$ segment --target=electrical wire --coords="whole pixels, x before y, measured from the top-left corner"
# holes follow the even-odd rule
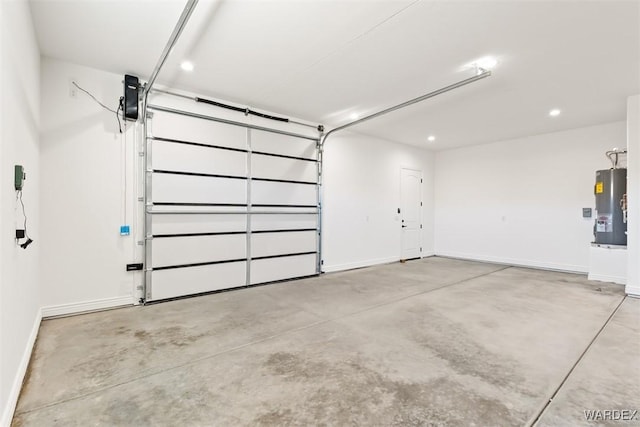
[[[78,85],[75,81],[72,81],[72,84],[81,91],[88,95],[90,97],[104,109],[115,114],[118,122],[119,132],[123,133],[122,125],[120,121],[119,112],[122,108],[123,98],[121,97],[119,101],[118,108],[115,110],[107,106],[99,100],[92,94],[87,90]]]
[[[116,113],[117,122],[118,120],[119,131],[122,135],[123,131],[120,119],[119,113],[123,108],[124,97],[120,97],[119,101],[118,110],[117,108],[115,115]],[[125,131],[126,129],[126,122],[125,124]]]
[[[113,113],[117,113],[117,111],[112,109],[108,107],[100,101],[92,94],[88,91],[81,87],[74,81],[71,83],[78,88],[80,90],[85,93],[89,96],[97,103],[105,109]]]
[[[18,198],[22,208],[24,220],[24,224],[25,236],[29,240],[29,236],[27,230],[27,217],[24,203],[22,197],[22,190],[18,190],[20,191],[17,191],[17,200]]]
[[[123,191],[123,220],[122,225],[127,225],[127,163],[127,133],[125,132],[122,136],[122,145],[121,149],[122,161],[122,169]],[[122,101],[119,105],[122,106]]]

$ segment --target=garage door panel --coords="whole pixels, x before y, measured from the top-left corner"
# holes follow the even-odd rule
[[[199,233],[223,232],[246,231],[246,215],[224,215],[220,214],[212,215],[203,214],[199,215],[177,215],[167,214],[165,215],[156,215],[152,217],[152,225],[153,235],[172,234]]]
[[[253,214],[251,218],[251,227],[253,231],[266,230],[297,229],[306,229],[311,228],[316,229],[318,224],[318,216],[315,214],[298,214],[294,215],[280,214],[267,215]]]
[[[255,178],[264,178],[288,180],[311,182],[316,182],[317,170],[317,164],[315,163],[297,160],[274,157],[260,156],[252,156],[252,176]]]
[[[264,131],[253,130],[251,133],[251,146],[253,151],[270,153],[312,159],[316,159],[316,141]]]
[[[255,260],[251,262],[251,284],[267,283],[273,281],[282,280],[299,277],[310,276],[316,274],[316,255],[307,255],[297,256],[259,260]]]
[[[251,239],[251,247],[252,257],[258,257],[282,254],[292,253],[311,252],[316,250],[316,231],[304,231],[302,232],[263,233],[257,234],[252,234]]]
[[[166,138],[179,140],[240,149],[246,149],[246,128],[238,126],[190,117],[177,115],[163,112],[155,112],[151,124],[152,133],[154,137]]]
[[[146,298],[150,301],[300,277],[316,274],[318,233],[317,141],[299,137],[238,126],[190,116],[188,112],[174,110],[161,112],[157,106],[151,119],[145,167],[153,172],[145,174],[148,208],[145,221],[148,238],[146,248]],[[247,277],[247,266],[252,274]]]
[[[158,141],[154,142],[152,163],[154,169],[158,170],[183,171],[212,174],[239,176],[246,176],[247,162],[246,153],[214,149],[203,147]]]
[[[315,185],[296,184],[287,183],[254,181],[252,184],[252,205],[259,205],[263,204],[270,205],[293,205],[316,206],[317,202],[317,194]]]
[[[153,202],[205,203],[221,203],[246,204],[246,181],[244,180],[168,174],[160,174],[154,173],[152,179],[153,193]]]
[[[152,283],[151,292],[153,300],[159,300],[181,296],[232,288],[241,287],[246,285],[246,262],[238,262],[234,263],[209,265],[185,268],[162,270],[158,270],[151,272],[152,276]]]
[[[153,268],[198,263],[219,261],[246,258],[246,234],[232,235],[197,236],[177,237],[154,238],[152,242],[153,248],[152,254]]]

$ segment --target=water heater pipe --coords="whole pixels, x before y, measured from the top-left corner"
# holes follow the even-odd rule
[[[621,154],[627,154],[627,150],[617,151],[619,150],[615,149],[606,152],[606,155],[612,163],[612,165],[613,169],[617,169],[618,165],[618,156]],[[615,154],[615,160],[612,158]]]

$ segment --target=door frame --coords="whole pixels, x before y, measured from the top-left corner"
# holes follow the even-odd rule
[[[399,175],[400,173],[399,182],[399,205],[401,210],[400,215],[400,220],[402,220],[402,180],[403,170],[413,171],[419,173],[420,177],[420,195],[419,218],[420,222],[419,235],[419,247],[420,247],[418,259],[424,258],[423,245],[423,234],[424,210],[423,191],[424,175],[422,170],[414,167],[404,166],[400,166]],[[402,227],[400,230],[400,245],[399,252],[401,261],[406,259],[402,257],[403,251]],[[411,260],[415,258],[407,258]]]

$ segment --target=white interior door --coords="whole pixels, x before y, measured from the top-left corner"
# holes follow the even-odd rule
[[[419,258],[421,254],[421,209],[422,201],[421,201],[422,171],[402,168],[401,171],[401,213],[402,234],[401,241],[401,259],[408,259]]]

